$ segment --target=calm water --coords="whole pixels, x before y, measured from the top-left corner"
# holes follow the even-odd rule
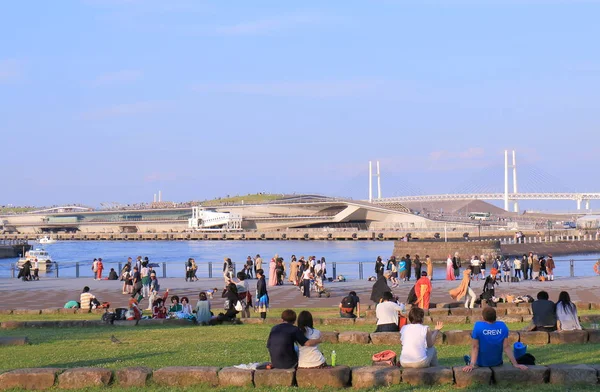
[[[328,242],[320,241],[155,241],[61,241],[42,247],[49,252],[53,259],[59,263],[59,272],[61,277],[74,277],[76,273],[75,263],[79,262],[80,266],[79,270],[80,276],[92,277],[91,264],[93,258],[102,257],[106,275],[111,268],[118,269],[118,263],[125,263],[128,257],[147,256],[153,262],[167,265],[167,277],[184,277],[184,262],[190,257],[194,257],[199,266],[198,277],[208,277],[208,263],[213,262],[214,276],[219,276],[222,267],[223,257],[229,257],[240,267],[248,255],[254,257],[258,252],[266,263],[277,253],[289,263],[290,255],[326,257],[328,265],[328,276],[332,275],[332,263],[337,262],[337,273],[352,279],[358,278],[358,262],[364,262],[364,278],[374,275],[374,261],[379,254],[385,259],[393,252],[393,241],[359,242],[334,241]],[[575,276],[594,276],[593,263],[600,258],[600,254],[564,256],[555,258],[557,268],[555,276],[569,276],[569,259],[575,259]],[[17,259],[1,259],[0,264],[0,278],[10,277],[10,263],[16,263]],[[433,275],[437,277],[445,276],[445,270],[439,265]],[[161,275],[163,267],[157,269]],[[34,248],[41,248],[38,243]]]

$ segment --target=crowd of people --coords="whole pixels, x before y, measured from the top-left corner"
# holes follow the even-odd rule
[[[486,267],[489,266],[493,269],[499,271],[501,275],[500,279],[505,282],[516,282],[523,280],[554,281],[554,271],[556,267],[553,257],[550,253],[547,256],[534,254],[533,251],[513,259],[509,257],[483,255],[479,256],[473,255],[466,265],[464,265],[458,252],[453,255],[449,255],[446,264],[446,280],[454,280],[459,279],[461,267],[470,269],[473,280],[486,279]]]

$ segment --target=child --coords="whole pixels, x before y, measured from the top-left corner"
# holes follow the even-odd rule
[[[191,304],[189,303],[189,299],[185,296],[181,298],[181,304],[182,308],[181,313],[186,316],[192,316],[193,313]]]

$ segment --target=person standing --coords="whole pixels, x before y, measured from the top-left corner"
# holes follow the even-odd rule
[[[426,255],[427,276],[430,280],[433,280],[433,263],[429,255]]]
[[[486,255],[481,255],[480,260],[480,267],[481,279],[485,279],[486,277],[486,267],[487,259]]]
[[[269,287],[273,287],[277,285],[278,281],[277,280],[277,271],[276,273],[277,266],[278,254],[276,254],[271,260],[269,264],[269,281],[268,283]]]
[[[554,280],[554,276],[553,272],[555,268],[555,263],[551,254],[548,254],[548,259],[546,263],[546,268],[549,280],[552,281]]]
[[[376,277],[378,278],[382,276],[383,276],[384,270],[385,269],[382,260],[381,256],[378,256],[375,265],[375,269]]]
[[[257,269],[256,272],[257,282],[256,291],[257,307],[260,314],[261,319],[266,319],[267,310],[269,303],[269,301],[267,289],[267,285],[265,280],[264,271],[263,269]]]
[[[290,270],[288,280],[290,282],[295,286],[298,286],[298,262],[295,255],[292,255],[292,257],[290,263]]]
[[[328,279],[326,277],[327,272],[327,268],[326,261],[325,257],[321,257],[321,261],[322,275],[322,279],[324,280]]]
[[[303,296],[307,298],[310,298],[310,285],[311,279],[315,278],[314,277],[311,268],[307,267],[304,271],[302,277]]]
[[[224,259],[223,270],[223,275],[225,283],[225,287],[226,286],[230,283],[232,278],[233,278],[233,269],[234,271],[232,260],[229,258],[225,257]]]
[[[527,255],[525,254],[523,254],[522,259],[521,268],[523,275],[523,280],[527,280],[529,279],[528,275],[529,267],[529,259]]]
[[[471,280],[471,270],[472,269],[468,268],[463,271],[463,278],[460,285],[456,288],[449,291],[450,296],[456,301],[460,301],[465,296],[465,308],[474,308],[475,298],[475,293],[470,286]]]
[[[97,280],[101,280],[102,278],[102,273],[104,268],[102,260],[102,258],[98,258],[97,262],[97,266],[96,275]]]
[[[412,274],[412,261],[409,254],[408,253],[405,257],[406,267],[406,280],[409,281],[410,281]]]
[[[454,270],[453,263],[453,259],[450,254],[448,257],[446,263],[446,280],[452,281],[456,279],[456,277],[454,274],[455,268]]]
[[[500,265],[502,273],[502,281],[505,282],[510,282],[511,278],[511,263],[510,258],[507,257],[502,260]]]
[[[93,272],[94,278],[94,280],[97,280],[97,268],[98,262],[97,258],[94,258],[91,268]]]
[[[418,254],[416,256],[415,254],[414,265],[415,275],[415,279],[420,279],[422,275],[421,276],[422,263]]]
[[[424,310],[428,310],[430,303],[430,299],[432,288],[430,279],[428,279],[427,274],[424,270],[420,279],[416,282],[415,287],[415,294],[417,297],[417,306]]]
[[[521,273],[522,261],[519,257],[515,257],[514,261],[513,262],[514,272],[514,276],[520,280],[522,277]]]
[[[253,279],[253,262],[251,256],[248,256],[246,260],[245,267],[245,273],[248,279]]]
[[[259,254],[257,254],[254,260],[254,268],[255,274],[256,276],[256,272],[260,269],[262,269],[262,265],[263,261]]]
[[[132,277],[133,287],[133,291],[131,297],[132,298],[136,298],[136,296],[143,297],[141,293],[143,287],[140,273],[137,266],[136,267],[135,265],[134,270]],[[139,300],[136,301],[139,303]]]
[[[32,280],[35,280],[39,281],[39,262],[37,258],[35,258],[34,261],[33,266],[33,270],[34,274],[33,275]]]
[[[459,277],[460,276],[461,260],[459,254],[459,252],[455,252],[454,256],[452,259],[452,265],[453,271],[455,278]]]
[[[533,280],[539,280],[541,268],[540,260],[536,254],[534,257],[533,255],[533,262],[531,266],[530,267],[532,272],[531,276]]]
[[[142,268],[140,272],[141,279],[142,283],[142,294],[144,298],[149,298],[150,294],[150,281],[151,283],[150,275],[150,271],[146,263],[142,263]]]
[[[534,279],[533,273],[534,265],[534,256],[532,252],[530,252],[528,258],[527,257],[528,263],[528,270],[529,268],[528,275],[529,279],[532,280]]]
[[[409,270],[406,259],[403,256],[400,261],[397,265],[397,273],[396,277],[399,275],[402,282],[408,281],[407,280],[407,275]],[[392,282],[394,282],[394,278],[395,279],[397,283],[397,280],[394,276],[394,268],[396,265],[396,259],[392,264]],[[398,285],[396,282],[396,286]]]

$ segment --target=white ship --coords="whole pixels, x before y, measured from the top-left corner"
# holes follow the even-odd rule
[[[39,269],[40,271],[44,271],[49,270],[53,267],[53,261],[50,256],[48,252],[42,249],[34,249],[26,252],[24,257],[23,257],[18,260],[17,266],[20,270],[25,262],[30,261],[31,265],[31,269],[33,270],[35,266],[35,261],[37,258]]]

